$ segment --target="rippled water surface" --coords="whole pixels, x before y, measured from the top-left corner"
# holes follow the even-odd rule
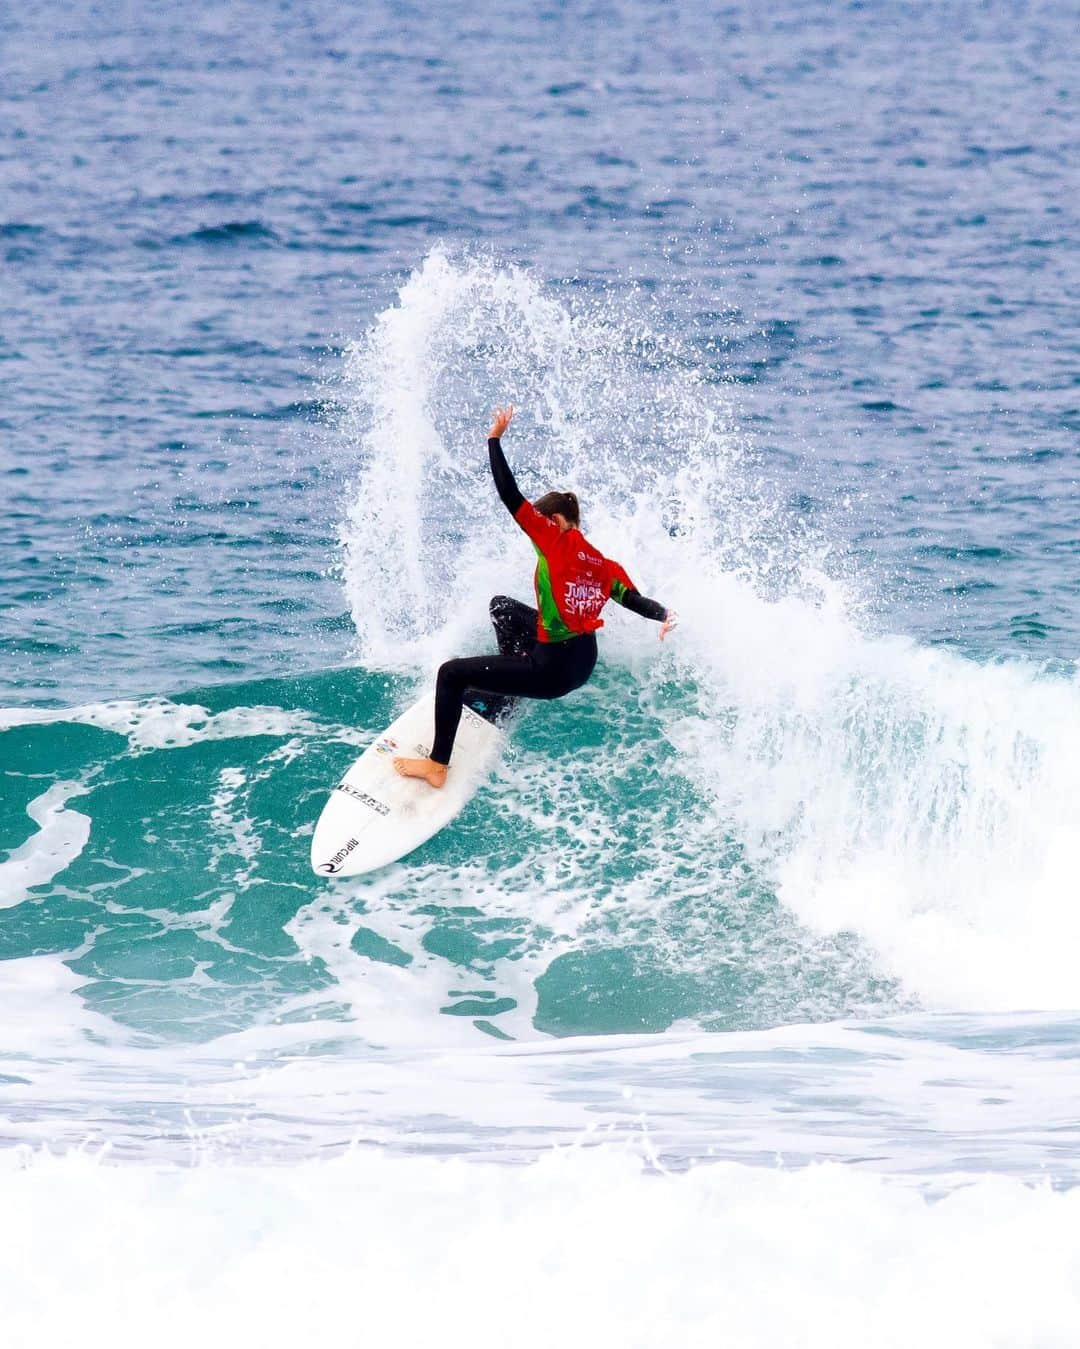
[[[646,295],[657,321],[740,410],[739,440],[796,518],[826,524],[831,543],[854,554],[881,623],[988,650],[1070,657],[1077,630],[1074,534],[1076,395],[1075,47],[1071,6],[800,6],[775,11],[634,5],[505,10],[463,21],[451,6],[236,5],[119,13],[82,3],[11,11],[2,21],[5,68],[0,196],[4,269],[2,369],[8,510],[0,572],[10,628],[4,687],[16,699],[155,690],[194,682],[344,660],[351,638],[338,587],[325,577],[356,449],[319,414],[341,347],[392,299],[396,280],[435,246],[487,250],[530,266],[555,292]],[[478,407],[505,391],[475,388]]]

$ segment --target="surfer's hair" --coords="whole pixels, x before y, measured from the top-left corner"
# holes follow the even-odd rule
[[[545,494],[533,503],[536,510],[541,514],[549,518],[557,514],[564,516],[573,527],[578,527],[580,523],[579,503],[575,494],[571,492],[552,491]]]

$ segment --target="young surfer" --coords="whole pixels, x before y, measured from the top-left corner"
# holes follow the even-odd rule
[[[661,623],[661,641],[676,624],[676,616],[659,603],[640,595],[622,566],[599,553],[580,532],[578,498],[571,492],[549,492],[532,504],[524,498],[503,455],[500,441],[514,415],[514,407],[496,409],[488,441],[490,466],[499,497],[536,548],[537,563],[534,581],[538,610],[504,596],[495,596],[490,607],[500,654],[449,660],[438,671],[435,699],[435,732],[430,758],[395,758],[394,766],[402,776],[422,778],[437,789],[444,785],[467,690],[515,698],[556,699],[586,684],[598,660],[595,631],[603,625],[599,614],[609,597],[637,614]]]

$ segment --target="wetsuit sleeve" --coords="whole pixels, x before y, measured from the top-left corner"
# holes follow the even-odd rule
[[[669,611],[657,601],[641,595],[627,574],[618,563],[610,563],[612,579],[611,584],[611,597],[622,606],[643,617],[659,622],[665,621]]]
[[[618,601],[624,607],[641,616],[659,622],[665,621],[668,615],[668,610],[656,600],[642,596],[639,592],[633,589],[624,591],[622,598]]]
[[[499,496],[516,521],[537,548],[544,552],[558,539],[560,531],[555,522],[540,514],[522,494],[504,457],[499,438],[490,438],[488,442],[489,456],[492,473]]]
[[[498,438],[490,438],[488,442],[489,458],[492,473],[499,496],[505,506],[515,518],[525,500],[506,461]]]

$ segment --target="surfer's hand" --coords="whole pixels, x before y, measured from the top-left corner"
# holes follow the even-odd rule
[[[678,617],[673,611],[668,611],[660,630],[659,637],[659,641],[664,641],[666,637],[678,624]]]
[[[515,410],[512,404],[505,409],[496,408],[493,414],[492,426],[489,432],[489,438],[498,439],[504,434],[512,419]]]

